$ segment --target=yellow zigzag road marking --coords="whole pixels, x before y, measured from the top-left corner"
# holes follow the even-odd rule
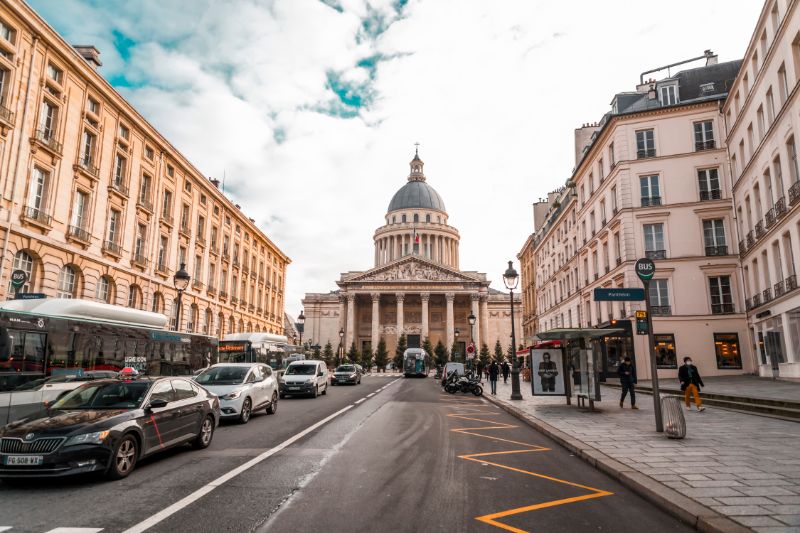
[[[476,432],[480,431],[512,429],[520,426],[474,417],[481,414],[493,415],[497,413],[474,408],[456,407],[454,405],[447,408],[458,408],[462,411],[446,415],[449,417],[489,424],[482,426],[450,429],[453,432],[480,437],[495,441],[522,446],[525,448],[493,452],[488,452],[460,455],[459,458],[488,465],[589,491],[589,493],[584,495],[545,502],[517,508],[477,517],[475,519],[490,525],[509,531],[517,533],[527,533],[526,531],[501,523],[499,519],[536,510],[612,495],[613,493],[599,489],[495,462],[484,459],[485,457],[549,451],[549,448],[484,434]],[[482,400],[475,400],[467,401],[460,399],[457,403],[478,403],[485,405]],[[457,397],[451,400],[459,400]]]

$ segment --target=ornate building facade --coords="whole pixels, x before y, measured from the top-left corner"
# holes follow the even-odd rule
[[[289,258],[228,198],[178,151],[96,71],[101,65],[98,51],[92,46],[70,46],[22,0],[0,1],[0,298],[10,297],[9,274],[16,269],[25,270],[29,279],[22,291],[42,293],[49,297],[87,298],[171,315],[174,328],[220,336],[232,331],[264,331],[283,334],[285,276]],[[180,325],[174,324],[176,293],[172,278],[182,262],[193,280],[184,295]]]
[[[434,346],[440,341],[450,350],[455,342],[462,357],[471,336],[477,348],[485,342],[491,349],[498,340],[505,351],[510,345],[511,325],[509,295],[491,288],[486,274],[459,270],[459,232],[447,222],[449,218],[441,197],[427,182],[423,170],[424,164],[417,153],[410,164],[409,180],[392,198],[383,225],[374,233],[375,267],[366,271],[353,271],[343,274],[337,282],[339,289],[328,293],[309,293],[303,300],[306,321],[304,336],[322,345],[329,342],[335,347],[342,341],[345,350],[355,343],[359,350],[374,349],[382,338],[392,354],[401,334],[406,334],[410,347],[419,346],[428,338]],[[515,293],[517,340],[522,339],[520,298]],[[472,329],[467,319],[470,314],[476,317],[476,325]]]

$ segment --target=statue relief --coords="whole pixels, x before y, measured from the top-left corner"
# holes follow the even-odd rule
[[[410,262],[398,265],[390,269],[373,273],[360,279],[364,281],[394,281],[398,280],[419,281],[451,281],[455,280],[462,281],[467,278],[458,276],[454,276],[431,266],[415,261]]]

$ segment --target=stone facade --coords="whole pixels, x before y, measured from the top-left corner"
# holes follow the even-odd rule
[[[23,1],[11,0],[0,3],[0,274],[0,298],[10,297],[9,276],[14,269],[26,270],[30,279],[22,291],[69,298],[86,298],[164,313],[175,318],[173,275],[183,262],[193,281],[184,295],[181,329],[221,336],[231,331],[283,332],[285,276],[289,258],[235,205],[157,131],[97,73],[99,54],[94,47],[71,47]]]

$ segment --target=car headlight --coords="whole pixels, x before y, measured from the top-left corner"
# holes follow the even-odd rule
[[[63,446],[81,445],[86,444],[93,444],[97,445],[102,444],[105,439],[109,435],[110,431],[106,430],[107,431],[96,432],[77,435],[70,437]]]
[[[241,395],[242,391],[241,390],[237,391],[236,391],[220,396],[220,399],[225,400],[232,400],[237,398]]]
[[[356,378],[356,374],[354,373],[350,375],[350,379],[352,379]]]

